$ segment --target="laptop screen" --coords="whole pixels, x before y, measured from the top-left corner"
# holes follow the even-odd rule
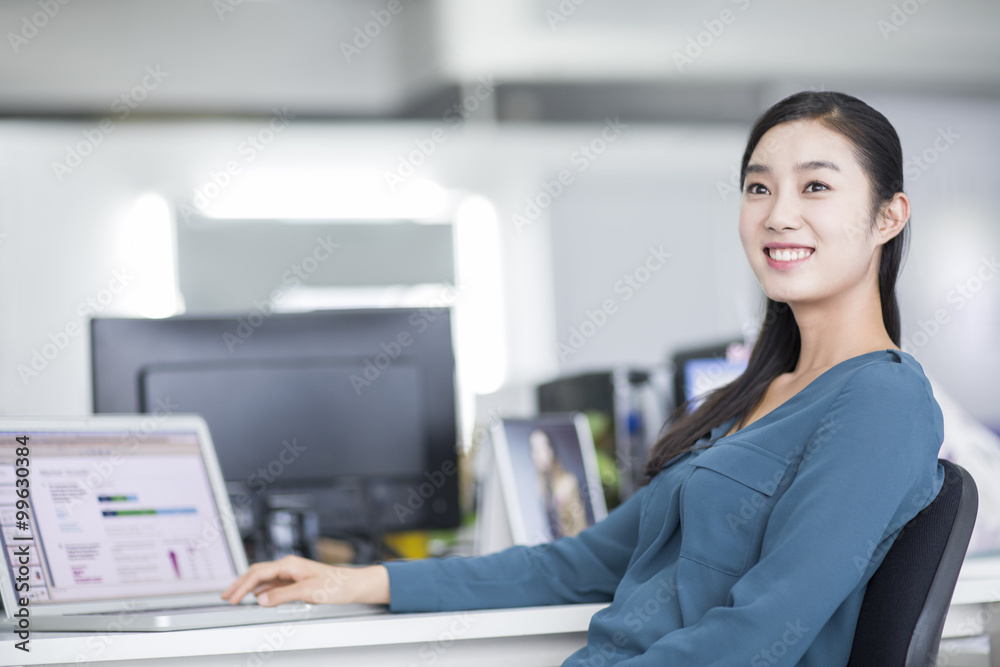
[[[15,554],[28,553],[28,592],[33,604],[76,602],[217,591],[225,588],[237,574],[223,530],[196,431],[158,430],[152,433],[50,430],[15,432],[0,430],[0,529],[7,568],[15,585],[25,577]],[[16,437],[28,435],[30,484],[28,519],[17,513]]]

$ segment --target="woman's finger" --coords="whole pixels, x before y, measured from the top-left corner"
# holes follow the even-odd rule
[[[291,601],[303,601],[312,602],[311,594],[314,584],[314,580],[310,579],[286,585],[272,587],[265,592],[257,593],[257,602],[262,606],[271,607]]]
[[[296,578],[292,572],[288,572],[288,564],[280,561],[274,561],[255,564],[236,580],[223,594],[223,598],[234,604],[238,603],[243,597],[254,589],[260,584],[282,579],[292,581]]]
[[[259,566],[267,564],[268,563],[255,563],[248,568],[246,572],[236,578],[225,590],[222,594],[223,599],[231,596],[255,571],[259,569]]]
[[[251,591],[254,595],[258,595],[274,588],[278,588],[296,583],[293,581],[281,579],[262,583],[256,587]]]

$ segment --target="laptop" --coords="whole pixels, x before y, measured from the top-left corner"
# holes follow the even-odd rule
[[[13,624],[27,612],[31,630],[88,631],[141,631],[174,630],[386,613],[385,605],[318,605],[291,603],[274,607],[260,607],[249,594],[240,605],[230,605],[218,596],[248,565],[206,422],[197,415],[104,415],[81,418],[0,418],[0,541],[3,549],[0,588],[7,623]]]

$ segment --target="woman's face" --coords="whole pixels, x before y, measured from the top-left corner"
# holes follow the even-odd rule
[[[533,431],[529,436],[529,441],[534,465],[539,472],[548,472],[553,464],[554,454],[551,445],[547,436],[543,431]]]
[[[748,260],[766,295],[774,301],[793,304],[822,301],[855,288],[870,289],[868,281],[877,282],[880,236],[872,227],[870,185],[867,176],[854,156],[851,141],[814,120],[798,120],[775,126],[765,133],[754,150],[748,163],[739,218],[739,233]]]

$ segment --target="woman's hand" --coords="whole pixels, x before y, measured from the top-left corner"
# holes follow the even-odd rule
[[[382,565],[360,567],[334,566],[291,555],[278,560],[253,564],[223,592],[221,597],[236,605],[248,593],[254,593],[261,606],[272,606],[295,600],[318,604],[366,603],[373,604],[388,604],[390,600],[388,570]]]

